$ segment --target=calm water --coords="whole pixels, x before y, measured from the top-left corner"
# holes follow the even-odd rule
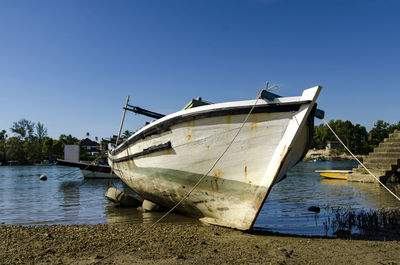
[[[0,170],[0,223],[9,224],[35,225],[40,224],[87,224],[110,223],[151,223],[160,217],[163,213],[142,213],[134,209],[123,209],[114,207],[103,197],[109,185],[109,180],[85,180],[78,169],[58,166],[30,166],[8,167],[2,166]],[[340,180],[325,180],[313,171],[319,169],[350,169],[356,165],[352,162],[312,162],[299,164],[289,172],[286,179],[274,186],[254,226],[276,232],[310,235],[326,235],[323,224],[329,216],[329,211],[325,211],[326,207],[342,207],[357,209],[400,208],[400,202],[378,185],[362,183],[350,183]],[[197,222],[195,219],[172,213],[165,222],[192,223]],[[128,188],[119,181],[114,180],[112,184],[128,192]],[[318,214],[308,211],[309,206],[318,206],[322,211]],[[47,175],[48,181],[42,181],[38,179],[41,174]],[[390,187],[399,195],[400,191],[399,185]]]

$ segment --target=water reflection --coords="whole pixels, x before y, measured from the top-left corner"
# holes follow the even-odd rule
[[[341,180],[331,180],[325,179],[313,171],[320,169],[351,169],[357,165],[352,162],[331,162],[306,163],[301,163],[294,168],[288,173],[288,177],[283,181],[274,186],[256,221],[255,226],[278,232],[312,235],[325,235],[325,230],[322,223],[332,214],[326,209],[333,208],[344,208],[357,210],[366,209],[393,208],[400,208],[400,202],[378,184],[367,183],[349,182]],[[314,213],[307,210],[311,206],[316,206],[321,208],[321,213]],[[399,194],[399,185],[388,185],[392,191]]]
[[[116,207],[111,204],[105,205],[105,213],[107,217],[107,223],[111,224],[124,223],[138,223],[151,224],[155,222],[165,214],[165,212],[144,212],[135,208],[124,208]],[[171,213],[160,222],[169,222],[186,224],[189,223],[199,223],[198,220],[193,218],[184,216],[179,214]]]
[[[346,202],[350,202],[354,201],[353,206],[357,208],[398,208],[400,205],[398,200],[379,184],[375,183],[348,182],[344,180],[325,179],[321,179],[320,182],[321,186],[327,186],[330,191],[329,196],[337,197],[338,198],[342,197]],[[393,192],[397,195],[400,193],[400,184],[388,184],[387,187]]]
[[[29,225],[38,224],[63,224],[132,223],[152,223],[164,214],[158,212],[144,213],[135,209],[115,207],[105,199],[104,195],[109,185],[115,186],[119,189],[133,194],[131,190],[119,180],[109,180],[95,179],[85,180],[79,170],[66,167],[52,166],[4,167],[0,168],[0,223]],[[313,171],[320,169],[350,169],[357,165],[352,162],[318,162],[314,163],[301,163],[291,170],[285,180],[274,186],[256,221],[255,226],[277,232],[312,235],[325,235],[323,223],[331,213],[326,208],[344,207],[354,209],[400,208],[400,203],[383,188],[375,184],[350,182],[339,180],[328,180]],[[162,222],[187,223],[198,223],[197,219],[187,217],[177,214],[171,214]],[[308,211],[309,206],[317,206],[321,208],[321,213],[316,213]],[[389,185],[390,189],[400,195],[400,185]],[[41,174],[47,175],[48,181],[42,181],[38,179]]]
[[[60,194],[62,198],[62,199],[59,205],[62,209],[64,220],[68,221],[72,221],[76,219],[76,218],[79,214],[80,204],[80,186],[82,185],[82,181],[65,181],[60,184],[59,189]]]

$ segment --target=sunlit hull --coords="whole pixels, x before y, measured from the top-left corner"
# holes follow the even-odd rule
[[[146,126],[132,136],[109,154],[109,163],[116,174],[128,185],[143,198],[160,204],[167,207],[172,207],[182,199],[191,189],[213,166],[218,159],[217,164],[185,201],[177,208],[180,212],[196,217],[205,222],[245,230],[251,228],[273,184],[284,178],[286,172],[303,158],[309,147],[313,126],[313,107],[321,87],[315,87],[304,91],[302,97],[280,98],[270,101],[259,100],[256,106],[228,151],[224,153],[227,147],[232,141],[255,102],[251,101],[232,102],[205,106],[178,112],[164,117]]]

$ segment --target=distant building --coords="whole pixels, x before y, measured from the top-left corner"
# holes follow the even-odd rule
[[[81,148],[89,154],[92,155],[96,155],[100,154],[100,152],[98,148],[98,143],[89,139],[90,138],[84,138],[86,139],[82,139],[79,144]]]
[[[79,146],[77,145],[64,145],[64,160],[69,161],[75,162],[79,162],[80,152]]]
[[[340,142],[338,141],[328,141],[326,147],[327,150],[338,149],[342,148],[342,146]]]
[[[109,145],[110,144],[114,145],[116,143],[117,137],[116,135],[111,136],[113,137],[107,138],[102,138],[102,140],[100,142],[100,150],[103,151],[103,152],[108,150],[109,148],[108,144]],[[120,141],[121,143],[121,140]]]
[[[119,136],[115,135],[111,136],[113,137],[107,138],[102,138],[102,140],[100,142],[100,150],[103,151],[107,151],[109,148],[108,144],[109,145],[110,143],[114,147],[118,137]],[[124,140],[128,139],[126,138],[120,137],[118,144],[121,144]]]

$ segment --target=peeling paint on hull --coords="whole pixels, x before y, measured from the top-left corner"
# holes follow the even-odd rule
[[[193,192],[177,209],[181,213],[199,218],[203,218],[207,217],[211,220],[224,220],[225,226],[234,227],[245,230],[245,227],[240,227],[231,220],[237,219],[238,212],[253,212],[254,215],[258,210],[254,207],[254,195],[260,190],[266,191],[265,187],[259,187],[238,181],[219,179],[208,175]],[[181,171],[168,169],[154,168],[135,168],[135,178],[122,178],[127,185],[131,187],[144,198],[165,206],[171,208],[181,199],[182,199],[202,176],[195,173]],[[242,220],[241,223],[247,223],[251,220]],[[124,177],[124,172],[116,172]]]
[[[283,178],[288,170],[301,160],[308,148],[313,119],[309,118],[320,87],[304,91],[302,97],[285,99],[299,105],[296,111],[253,113],[229,150],[210,173],[181,205],[176,209],[184,214],[196,217],[205,222],[245,230],[251,228],[273,184]],[[169,115],[151,124],[135,134],[128,141],[109,154],[109,163],[117,175],[129,186],[145,199],[158,203],[167,207],[172,207],[184,197],[204,174],[208,171],[232,140],[245,118],[246,114],[226,114],[226,103],[201,107]],[[199,119],[179,122],[176,118],[191,114]],[[244,104],[244,102],[230,103],[230,107]],[[220,117],[212,111],[219,111],[224,110]],[[159,134],[147,133],[158,129]],[[209,117],[203,113],[212,113]],[[140,133],[145,137],[139,138]],[[250,101],[249,106],[255,103]]]

